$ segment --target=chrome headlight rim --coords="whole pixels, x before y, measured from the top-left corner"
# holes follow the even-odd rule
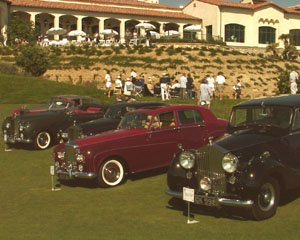
[[[237,166],[239,162],[238,158],[233,154],[232,153],[229,153],[225,154],[225,155],[222,160],[222,166],[225,172],[230,173],[232,173],[236,171],[237,167]]]
[[[193,168],[195,164],[195,161],[196,157],[194,153],[191,151],[187,150],[182,152],[181,152],[179,156],[179,162],[181,167],[187,170],[189,170]]]

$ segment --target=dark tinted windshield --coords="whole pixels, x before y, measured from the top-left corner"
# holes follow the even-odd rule
[[[292,115],[292,109],[288,107],[265,106],[264,107],[258,106],[257,107],[235,108],[232,113],[230,120],[230,127],[240,127],[254,125],[265,125],[283,128],[286,128],[290,126],[291,119]]]

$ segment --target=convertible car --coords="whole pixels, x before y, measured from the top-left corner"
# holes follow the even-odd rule
[[[65,97],[64,98],[58,97],[53,98],[53,99],[48,110],[38,110],[14,111],[13,116],[7,117],[2,124],[2,131],[5,143],[9,145],[20,143],[32,144],[37,149],[47,149],[52,143],[57,141],[57,133],[76,123],[84,122],[103,117],[107,107],[100,104],[96,99],[88,97],[73,96]],[[54,105],[59,106],[59,108],[53,107]]]
[[[125,103],[120,103],[111,105],[107,110],[104,116],[104,118],[100,119],[93,120],[88,122],[80,123],[71,126],[65,131],[59,133],[59,138],[64,142],[73,140],[93,135],[109,130],[113,130],[117,128],[122,118],[127,112],[135,110],[139,108],[150,106],[158,106],[164,104],[160,102],[132,102],[128,103],[124,102]]]
[[[88,104],[90,108],[94,105],[94,106],[99,107],[99,103],[97,99],[90,97],[86,96],[70,95],[60,95],[58,96],[54,96],[50,98],[47,105],[32,108],[28,108],[24,107],[13,110],[11,114],[12,117],[17,115],[30,114],[38,113],[48,111],[56,111],[74,107],[81,106]]]
[[[226,130],[228,122],[224,120],[217,119],[213,113],[208,109],[192,105],[163,105],[161,106],[149,106],[127,113],[122,120],[117,130],[109,131],[101,134],[72,141],[57,146],[54,151],[54,158],[57,176],[61,179],[78,178],[92,178],[96,179],[98,184],[103,187],[113,187],[125,182],[128,173],[135,173],[161,167],[168,166],[173,158],[173,154],[178,151],[178,145],[180,142],[183,148],[193,148],[202,146],[208,142],[208,137],[218,138],[222,136]]]
[[[252,100],[240,104],[234,107],[231,114],[228,130],[224,137],[201,148],[191,149],[186,148],[177,154],[173,160],[168,171],[167,179],[169,188],[166,193],[174,197],[183,198],[183,187],[194,192],[194,203],[207,206],[219,207],[224,206],[232,206],[246,209],[252,219],[260,220],[272,217],[276,212],[280,197],[289,190],[298,187],[300,183],[300,95],[294,95]]]

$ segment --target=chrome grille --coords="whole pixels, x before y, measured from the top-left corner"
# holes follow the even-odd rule
[[[80,138],[79,137],[79,130],[78,128],[74,126],[75,127],[70,127],[68,130],[68,140],[72,140]]]
[[[200,181],[203,177],[207,177],[211,180],[212,184],[212,192],[217,193],[226,193],[226,182],[225,173],[222,167],[222,159],[224,155],[224,154],[212,146],[209,146],[209,145],[196,151],[196,156],[197,177],[198,183],[199,185]],[[198,186],[198,190],[201,191],[200,186]]]
[[[76,151],[77,145],[75,144],[70,143],[66,143],[64,148],[65,152],[65,158],[66,164],[71,164],[76,163]]]
[[[14,117],[11,123],[12,123],[12,128],[10,129],[13,129],[13,135],[15,136],[19,136],[19,121],[15,118]]]

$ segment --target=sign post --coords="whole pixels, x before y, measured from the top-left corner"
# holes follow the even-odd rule
[[[62,189],[59,189],[55,188],[54,181],[55,171],[55,167],[54,166],[50,166],[50,173],[52,181],[52,191],[58,191]]]
[[[183,187],[183,200],[188,202],[188,217],[187,224],[194,224],[200,222],[195,220],[190,220],[190,202],[194,203],[194,189],[190,189],[190,188]]]

